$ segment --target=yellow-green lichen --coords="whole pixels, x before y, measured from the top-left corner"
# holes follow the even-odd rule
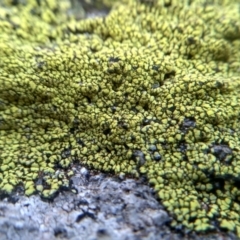
[[[19,184],[23,184],[27,195],[38,192],[45,197],[53,196],[59,188],[69,186],[68,178],[72,175],[71,164],[76,161],[95,169],[136,176],[145,174],[154,187],[161,201],[174,218],[172,226],[181,225],[193,230],[203,231],[219,227],[236,233],[240,236],[239,204],[240,198],[240,129],[239,125],[240,101],[240,17],[238,0],[199,0],[189,1],[139,0],[107,2],[112,8],[108,16],[79,20],[71,10],[70,1],[43,0],[15,1],[0,1],[0,166],[0,190],[10,192]]]

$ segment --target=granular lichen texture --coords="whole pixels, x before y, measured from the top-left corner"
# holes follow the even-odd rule
[[[223,229],[240,234],[240,60],[240,0],[195,0],[190,1],[168,0],[154,0],[104,1],[111,9],[107,16],[91,18],[80,18],[71,8],[70,1],[60,0],[5,0],[0,0],[0,190],[11,193],[17,185],[23,185],[27,196],[37,192],[44,197],[51,197],[61,188],[69,188],[69,177],[74,174],[71,168],[72,164],[78,162],[96,170],[133,176],[145,176],[154,187],[162,203],[173,217],[172,226],[183,226],[190,230],[201,231]]]

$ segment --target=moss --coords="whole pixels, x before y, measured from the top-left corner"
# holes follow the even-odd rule
[[[74,14],[68,1],[63,0],[27,1],[7,1],[0,1],[0,96],[0,191],[12,192],[15,186],[23,183],[27,196],[37,192],[44,197],[55,196],[59,188],[70,188],[69,178],[73,173],[71,169],[72,164],[77,161],[97,170],[135,176],[145,175],[153,185],[161,201],[174,218],[172,226],[182,225],[192,230],[203,231],[219,228],[235,232],[240,236],[239,208],[240,138],[239,130],[240,39],[239,0],[206,1],[202,0],[188,1],[124,1],[113,4],[112,9],[106,17],[80,20]]]

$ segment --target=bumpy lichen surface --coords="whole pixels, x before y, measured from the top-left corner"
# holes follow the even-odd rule
[[[165,0],[136,0],[117,2],[106,17],[80,20],[72,14],[70,2],[63,0],[49,0],[9,1],[0,1],[0,190],[10,192],[19,184],[23,184],[27,195],[38,192],[45,197],[53,196],[60,187],[69,187],[69,178],[72,174],[71,164],[77,161],[95,169],[135,176],[145,174],[154,187],[161,201],[174,218],[172,226],[181,225],[194,230],[203,231],[220,227],[237,233],[240,237],[240,122],[239,118],[240,108],[240,10],[239,0],[197,0],[193,1]]]

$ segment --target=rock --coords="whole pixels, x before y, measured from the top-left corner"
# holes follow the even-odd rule
[[[110,177],[103,174],[94,174],[89,172],[90,175],[82,175],[82,169],[76,169],[76,175],[74,176],[73,185],[77,190],[79,194],[74,194],[70,192],[63,191],[51,202],[45,202],[38,196],[27,197],[17,193],[3,199],[0,203],[0,240],[25,240],[32,239],[41,240],[56,239],[73,240],[136,240],[181,239],[207,239],[203,236],[193,235],[189,234],[185,236],[178,233],[174,232],[167,226],[171,216],[164,210],[162,205],[157,201],[151,188],[142,181],[131,179],[121,181],[117,178]],[[220,239],[220,234],[211,234],[209,239]],[[17,196],[19,200],[15,204],[10,201]],[[225,240],[235,239],[233,237],[223,235]]]

